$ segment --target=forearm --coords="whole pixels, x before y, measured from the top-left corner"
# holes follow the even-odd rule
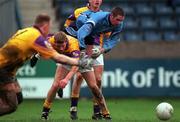
[[[86,24],[82,26],[77,32],[77,36],[80,43],[80,47],[86,48],[85,47],[85,38],[91,33],[93,25],[92,27],[92,24]]]
[[[78,66],[78,59],[71,58],[67,56],[60,54],[56,54],[53,58],[53,59],[55,62],[65,64]]]
[[[72,66],[71,70],[70,71],[66,76],[65,79],[70,80],[73,76],[78,70],[78,67],[76,66]]]
[[[116,34],[112,36],[108,39],[104,41],[103,47],[105,51],[106,52],[110,51],[113,47],[115,47],[120,40],[120,35],[118,34]]]

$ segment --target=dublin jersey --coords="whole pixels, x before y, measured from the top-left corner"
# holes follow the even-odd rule
[[[109,18],[110,16],[110,12],[95,12],[97,13],[92,13],[88,18],[84,13],[79,16],[76,21],[76,24],[79,29],[77,33],[77,36],[80,43],[80,47],[86,47],[85,40],[87,38],[90,36],[91,37],[98,37],[101,35],[99,34],[107,33],[111,33],[108,39],[103,39],[103,47],[105,50],[109,50],[113,48],[120,39],[120,33],[122,29],[123,25],[123,22],[116,26],[111,25]]]

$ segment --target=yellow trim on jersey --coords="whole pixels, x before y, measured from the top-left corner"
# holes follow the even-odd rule
[[[100,39],[99,37],[100,43],[100,47],[104,46],[103,45],[103,41],[104,35],[102,34],[100,34]]]
[[[84,12],[90,9],[87,7],[82,7],[77,9],[74,11],[75,18],[78,18],[79,15]]]
[[[74,11],[74,15],[75,19],[77,19],[80,14],[85,11],[89,10],[89,8],[87,7],[80,7],[82,8],[78,8]],[[72,20],[68,18],[65,22],[64,26],[66,27],[71,26],[69,25],[75,21],[77,20],[73,20]]]
[[[65,21],[64,27],[65,26],[66,27],[70,26],[71,23],[75,21],[68,19]]]

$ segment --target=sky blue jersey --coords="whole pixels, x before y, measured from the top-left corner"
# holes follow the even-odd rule
[[[117,43],[119,40],[120,42],[120,33],[122,29],[123,25],[123,23],[122,21],[119,25],[113,26],[110,22],[109,18],[110,16],[110,12],[101,12],[91,13],[91,15],[89,16],[86,15],[86,12],[84,12],[77,18],[76,25],[78,27],[77,36],[80,43],[80,47],[86,48],[85,42],[85,38],[88,36],[98,36],[103,33],[110,32],[111,32],[111,34],[109,38],[103,40],[103,47],[105,50],[109,50],[113,48]]]

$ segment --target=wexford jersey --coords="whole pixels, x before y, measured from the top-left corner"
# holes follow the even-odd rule
[[[79,44],[77,39],[71,36],[67,35],[66,35],[68,39],[67,44],[66,42],[66,47],[62,54],[66,55],[73,58],[79,58],[80,55]],[[54,36],[51,36],[48,40],[51,44],[52,45],[53,45],[55,41]]]
[[[8,41],[1,49],[0,47],[0,72],[10,76],[14,76],[18,68],[23,65],[24,62],[29,59],[32,55],[33,54],[38,52],[40,53],[42,57],[47,59],[52,57],[52,56],[57,54],[57,53],[52,47],[48,41],[43,37],[39,29],[35,27],[30,27],[20,30],[18,30]]]
[[[82,7],[77,9],[76,9],[73,14],[71,14],[65,22],[64,27],[65,27],[65,31],[72,36],[76,37],[76,30],[77,32],[76,22],[75,22],[79,15],[83,12],[89,10],[89,8],[87,7]]]

